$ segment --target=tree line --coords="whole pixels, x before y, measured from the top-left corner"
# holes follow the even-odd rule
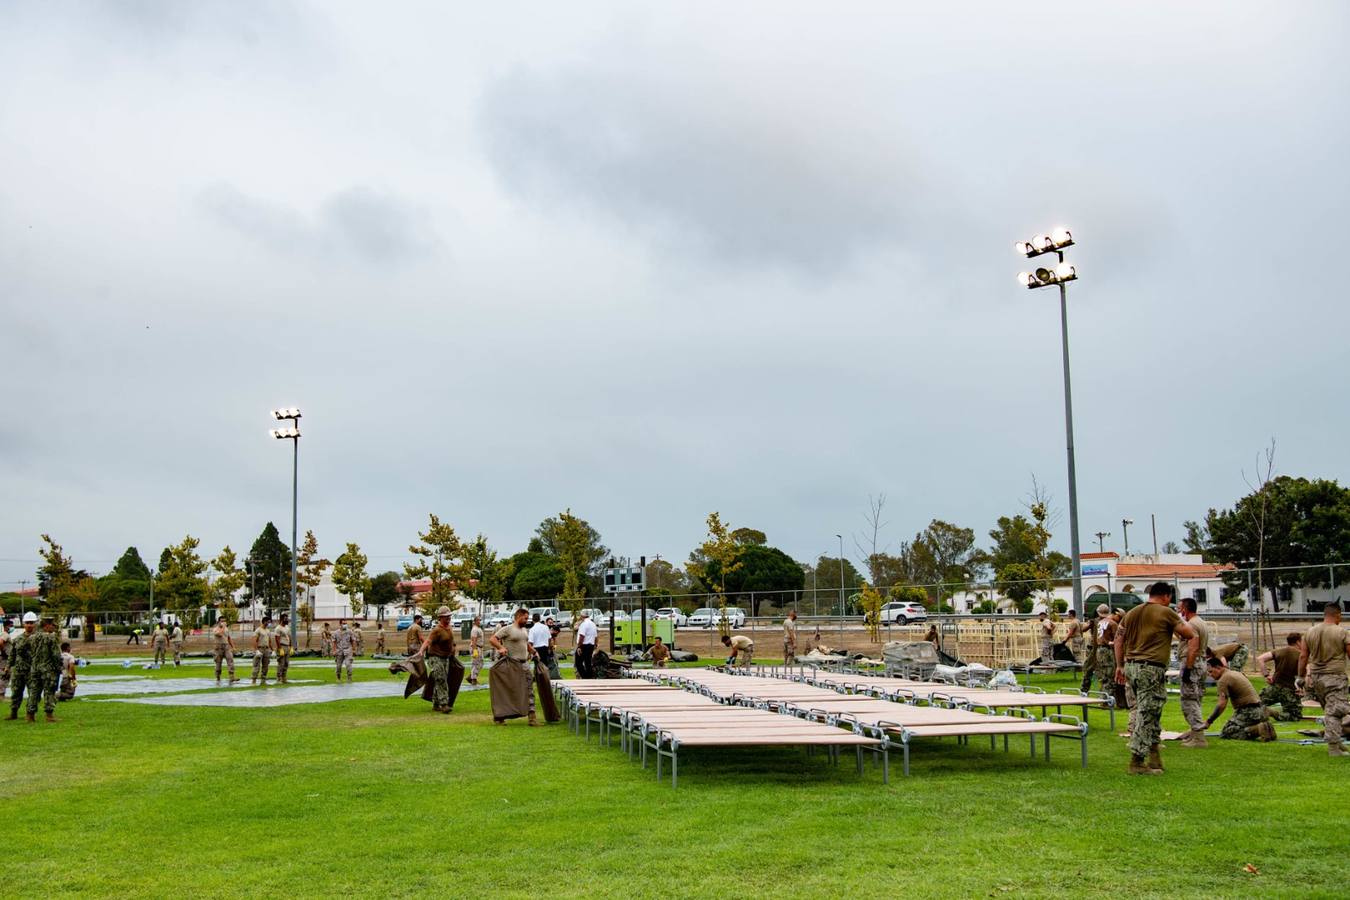
[[[985,547],[977,546],[975,531],[938,518],[894,549],[885,542],[886,495],[869,498],[865,531],[852,536],[862,570],[849,559],[823,553],[803,564],[769,543],[767,532],[751,527],[732,527],[715,511],[706,518],[706,536],[680,566],[658,557],[646,563],[647,595],[656,606],[662,597],[704,595],[716,604],[750,605],[755,616],[767,602],[773,612],[790,602],[818,604],[823,594],[827,612],[837,613],[841,585],[847,614],[874,613],[885,600],[914,601],[942,610],[952,595],[972,583],[985,583],[1026,609],[1035,594],[1072,575],[1070,558],[1050,547],[1058,517],[1047,494],[1035,480],[1019,511],[998,518]],[[408,549],[411,558],[401,570],[371,574],[360,544],[349,541],[332,561],[321,555],[315,534],[308,530],[295,556],[300,616],[310,619],[307,593],[331,567],[333,584],[351,601],[352,616],[363,616],[367,607],[414,606],[412,580],[430,582],[424,607],[455,606],[459,594],[480,602],[533,606],[554,601],[577,612],[587,598],[600,596],[610,552],[593,526],[567,509],[540,522],[523,551],[502,557],[482,533],[463,539],[452,525],[433,513]],[[127,549],[110,572],[97,578],[79,568],[49,534],[41,535],[38,589],[45,607],[62,614],[172,612],[195,624],[202,610],[215,610],[229,621],[237,621],[239,605],[257,602],[270,611],[289,607],[291,551],[269,521],[242,558],[228,545],[208,559],[200,554],[200,540],[190,535],[163,550],[153,571],[134,546]],[[1186,552],[1254,571],[1254,587],[1269,594],[1275,610],[1294,587],[1326,587],[1337,577],[1329,567],[1350,562],[1350,491],[1333,480],[1273,476],[1273,467],[1228,509],[1210,509],[1202,519],[1184,522]],[[1233,596],[1248,588],[1246,572],[1224,574]],[[992,597],[981,598],[992,612]]]

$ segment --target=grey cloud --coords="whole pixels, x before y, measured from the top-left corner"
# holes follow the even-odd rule
[[[325,198],[314,215],[308,217],[286,207],[247,195],[229,184],[218,184],[202,192],[200,199],[202,207],[213,219],[269,250],[286,255],[308,256],[329,261],[355,258],[374,265],[401,265],[435,253],[441,244],[426,214],[390,195],[363,187],[348,188]]]
[[[643,74],[647,67],[567,67],[551,70],[520,68],[490,84],[481,101],[479,120],[497,175],[517,196],[571,210],[579,201],[662,244],[734,265],[771,265],[825,275],[848,265],[860,253],[902,237],[929,189],[909,173],[912,155],[890,135],[882,139],[854,122],[838,121],[818,107],[809,111],[755,97],[730,97],[714,83],[667,85]]]

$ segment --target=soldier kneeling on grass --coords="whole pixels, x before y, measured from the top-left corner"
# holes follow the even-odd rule
[[[1268,720],[1265,708],[1249,679],[1240,672],[1227,666],[1222,657],[1210,656],[1206,661],[1209,676],[1216,681],[1218,692],[1218,703],[1206,722],[1206,731],[1219,718],[1231,699],[1234,707],[1232,714],[1221,731],[1221,738],[1228,740],[1259,740],[1265,742],[1276,740],[1276,733]]]

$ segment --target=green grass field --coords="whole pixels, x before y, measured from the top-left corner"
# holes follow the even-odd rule
[[[1108,733],[1105,714],[1093,714],[1089,768],[1080,770],[1076,745],[1057,741],[1051,763],[1014,752],[943,742],[920,745],[909,779],[895,765],[889,787],[873,767],[861,778],[847,758],[839,768],[797,751],[707,751],[682,754],[679,790],[628,761],[618,749],[585,742],[564,727],[493,726],[486,692],[462,695],[452,716],[435,716],[421,700],[374,699],[260,710],[160,707],[81,700],[59,706],[59,724],[0,722],[10,855],[3,896],[307,896],[524,895],[673,896],[1030,896],[1098,891],[1130,896],[1344,895],[1343,881],[1330,879],[1345,857],[1345,760],[1328,759],[1324,748],[1211,741],[1208,751],[1166,747],[1164,777],[1128,777],[1124,741]],[[327,670],[293,668],[291,677],[332,679]],[[1182,727],[1174,699],[1163,727]],[[81,674],[128,674],[104,664]],[[1070,679],[1046,677],[1032,683],[1068,687]],[[389,678],[384,672],[363,671],[358,679]]]

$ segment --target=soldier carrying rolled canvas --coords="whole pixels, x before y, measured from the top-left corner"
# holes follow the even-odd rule
[[[1162,775],[1163,767],[1160,751],[1161,715],[1167,698],[1166,673],[1174,634],[1189,640],[1196,639],[1196,634],[1171,607],[1175,588],[1164,582],[1158,582],[1149,587],[1149,601],[1128,611],[1121,621],[1115,642],[1115,682],[1131,687],[1135,700],[1135,717],[1129,741],[1131,760],[1127,768],[1129,774]]]

